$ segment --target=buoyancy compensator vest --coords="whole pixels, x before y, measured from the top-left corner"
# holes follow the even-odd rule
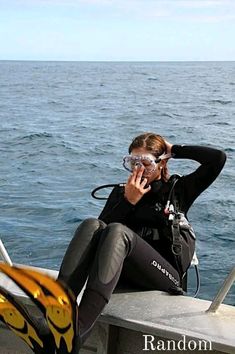
[[[198,260],[196,254],[194,245],[196,238],[195,233],[191,225],[185,215],[180,209],[180,205],[179,201],[175,192],[175,186],[177,182],[181,177],[177,174],[173,174],[170,179],[170,189],[164,211],[165,216],[168,220],[166,230],[166,236],[169,240],[171,244],[171,251],[173,256],[175,260],[175,264],[180,275],[182,280],[181,285],[182,289],[186,291],[187,289],[187,271],[191,264],[195,266],[197,280],[197,289],[194,296],[198,294],[200,286],[200,280],[198,268]],[[105,196],[97,196],[97,192],[103,189],[117,187],[117,186],[122,187],[126,184],[124,183],[118,183],[114,184],[107,184],[99,186],[92,190],[91,194],[93,198],[100,200],[106,200],[109,198]],[[182,292],[176,289],[175,294]],[[174,293],[174,290],[171,292]]]

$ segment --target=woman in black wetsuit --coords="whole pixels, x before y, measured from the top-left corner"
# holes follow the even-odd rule
[[[111,296],[119,281],[143,290],[159,290],[169,292],[174,286],[181,286],[183,274],[189,266],[194,252],[194,239],[189,236],[182,241],[181,270],[176,265],[171,249],[171,245],[164,232],[168,220],[164,210],[169,192],[172,184],[167,167],[167,162],[170,157],[177,159],[189,159],[197,161],[200,165],[195,171],[190,174],[180,177],[175,186],[175,191],[179,205],[179,209],[186,215],[190,207],[196,198],[216,179],[223,167],[226,159],[225,153],[219,150],[207,147],[195,146],[172,145],[160,136],[153,133],[146,133],[135,138],[129,148],[129,155],[124,160],[124,166],[132,171],[125,186],[118,186],[114,188],[109,197],[105,206],[98,219],[87,219],[80,224],[69,246],[62,262],[58,278],[68,285],[77,297],[87,280],[86,287],[79,306],[78,319],[81,345],[87,337],[93,325]]]

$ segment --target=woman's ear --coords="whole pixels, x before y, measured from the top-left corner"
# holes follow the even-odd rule
[[[160,163],[160,169],[162,169],[166,167],[167,161],[168,160],[162,160]]]

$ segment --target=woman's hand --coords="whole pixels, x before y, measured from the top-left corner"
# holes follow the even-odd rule
[[[139,167],[135,167],[132,174],[130,175],[126,184],[125,187],[124,197],[132,204],[135,205],[146,193],[150,191],[151,187],[150,184],[146,189],[145,187],[147,183],[147,178],[145,178],[141,181],[144,170],[144,166]]]
[[[171,144],[167,141],[164,139],[165,140],[165,144],[167,149],[166,152],[167,154],[171,154],[171,151],[173,144]]]

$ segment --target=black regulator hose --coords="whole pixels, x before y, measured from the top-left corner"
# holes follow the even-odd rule
[[[125,185],[124,183],[117,183],[115,184],[107,184],[99,186],[92,190],[91,195],[94,198],[100,200],[106,200],[109,198],[107,197],[102,197],[102,196],[100,197],[95,194],[99,191],[99,190],[109,188],[118,186],[121,187]]]

